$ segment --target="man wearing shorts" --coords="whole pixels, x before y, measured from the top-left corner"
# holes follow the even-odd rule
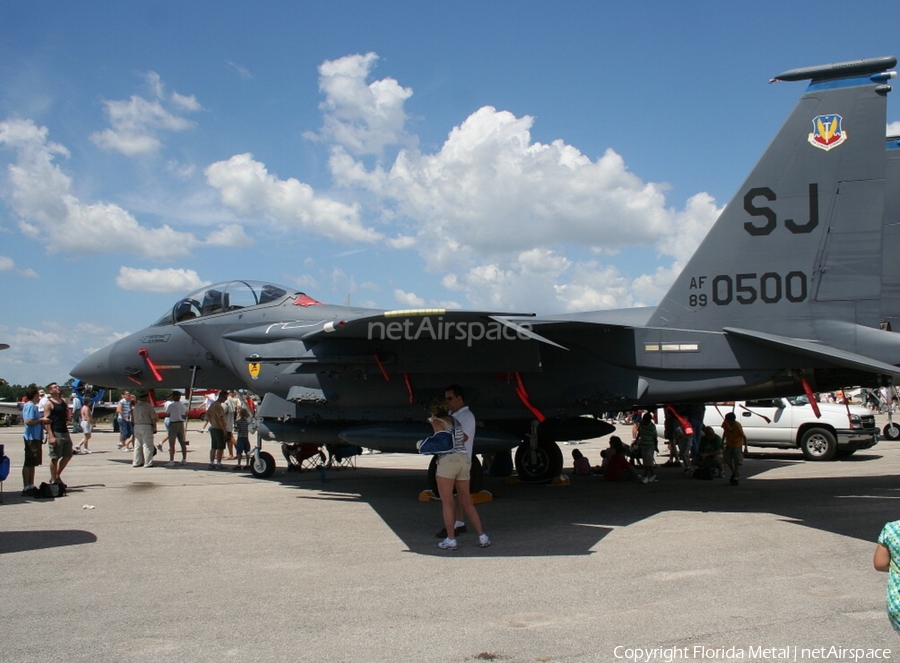
[[[209,427],[211,444],[209,470],[221,469],[222,465],[222,460],[225,447],[225,434],[226,424],[224,407],[223,405],[228,396],[227,391],[223,390],[219,392],[216,402],[207,410],[207,420]]]
[[[92,407],[90,399],[85,398],[80,410],[80,428],[83,434],[83,439],[75,449],[75,454],[89,454],[93,452],[88,447],[92,434],[92,430],[94,422],[92,412]]]
[[[74,450],[68,427],[71,416],[70,410],[62,395],[58,384],[54,382],[48,385],[47,392],[49,396],[44,412],[44,416],[46,420],[45,426],[49,448],[51,483],[57,483],[65,489],[66,485],[61,481],[61,474],[73,456]]]
[[[36,497],[37,489],[34,482],[35,468],[42,464],[43,425],[46,421],[38,410],[37,405],[40,397],[38,388],[32,384],[25,391],[26,401],[23,408],[24,434],[24,461],[22,473],[23,479],[23,487],[22,496]]]
[[[723,423],[724,451],[724,463],[731,470],[730,485],[738,485],[740,468],[743,462],[743,449],[747,444],[747,439],[741,424],[736,421],[736,416],[734,412],[730,412],[725,415]]]

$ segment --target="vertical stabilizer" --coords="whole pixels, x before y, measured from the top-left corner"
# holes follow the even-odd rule
[[[875,327],[879,325],[882,278],[882,220],[884,207],[886,98],[896,59],[887,57],[788,71],[772,80],[786,81],[811,80],[808,88],[743,185],[728,204],[649,321],[649,326],[718,330],[728,326],[806,338],[818,320],[839,320]],[[743,117],[742,124],[750,127],[753,122]]]

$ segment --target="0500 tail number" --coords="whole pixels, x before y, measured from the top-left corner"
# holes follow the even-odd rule
[[[754,273],[745,273],[733,275],[717,275],[711,279],[711,301],[719,306],[726,306],[736,302],[742,305],[749,305],[759,301],[768,304],[776,304],[784,299],[793,303],[805,301],[808,295],[808,280],[806,274],[800,271],[793,271],[783,276],[776,272],[768,272],[761,275]],[[689,294],[689,306],[694,307],[702,307],[708,305],[710,299],[706,293]],[[696,277],[691,279],[691,289],[701,289],[709,277]]]

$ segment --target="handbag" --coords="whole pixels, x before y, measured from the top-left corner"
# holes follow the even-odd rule
[[[452,451],[454,447],[454,441],[452,432],[445,430],[435,433],[424,439],[417,442],[416,446],[419,453],[424,455],[437,454],[443,454]]]

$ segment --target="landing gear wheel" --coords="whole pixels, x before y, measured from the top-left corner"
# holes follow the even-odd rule
[[[276,467],[275,459],[272,455],[266,452],[259,452],[257,456],[251,460],[250,468],[253,475],[258,478],[266,478],[270,477],[274,474]]]
[[[556,442],[546,441],[539,441],[533,456],[528,442],[524,442],[517,448],[515,456],[515,464],[520,480],[526,482],[547,482],[561,475],[563,467],[563,454]]]
[[[484,475],[482,466],[477,456],[473,456],[470,471],[470,493],[474,494],[484,489]],[[428,471],[428,484],[435,496],[439,496],[436,478],[436,472],[438,456],[432,456]]]
[[[837,443],[833,434],[827,430],[820,428],[812,428],[805,432],[802,437],[800,446],[806,460],[815,461],[828,461],[833,459],[837,451]]]
[[[893,441],[900,440],[900,424],[894,422],[890,422],[884,426],[883,430],[883,434],[885,439]]]

